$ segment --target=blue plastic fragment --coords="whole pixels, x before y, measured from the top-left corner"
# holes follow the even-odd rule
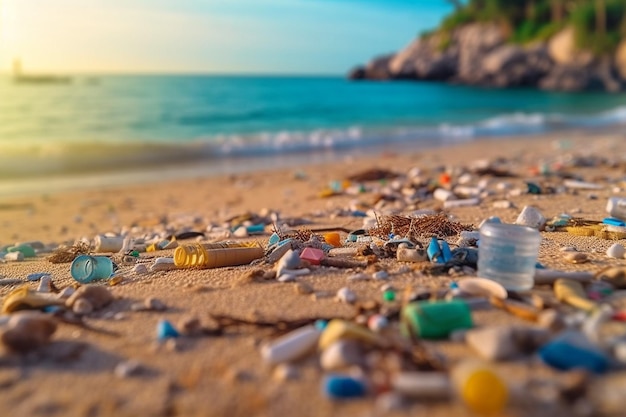
[[[453,280],[450,284],[450,288],[452,289],[456,289],[459,288],[458,283],[454,281]]]
[[[538,195],[542,193],[541,187],[540,186],[536,184],[531,182],[527,182],[528,192],[530,194]]]
[[[263,223],[259,223],[261,224],[251,225],[246,227],[246,230],[248,234],[263,233],[265,230],[265,226]]]
[[[328,321],[327,320],[319,319],[314,322],[314,324],[315,328],[319,330],[323,330],[327,327],[328,323]]]
[[[427,254],[431,262],[440,263],[446,263],[452,259],[452,254],[448,243],[442,240],[440,241],[433,237],[430,242],[427,249]]]
[[[280,237],[275,231],[269,238],[268,242],[268,246],[271,246],[280,242]]]
[[[546,269],[546,267],[540,263],[538,261],[535,265],[535,268],[538,269]]]
[[[330,375],[323,379],[323,393],[332,399],[344,399],[359,398],[365,396],[367,392],[367,388],[363,381],[350,376],[336,375]]]
[[[41,279],[42,277],[52,275],[49,273],[45,273],[41,272],[39,273],[32,273],[27,276],[27,280],[32,281],[37,281]]]
[[[169,321],[165,320],[160,320],[157,324],[157,336],[158,340],[164,340],[170,338],[175,338],[180,336],[180,334]]]
[[[584,369],[594,373],[599,374],[606,372],[610,366],[610,360],[602,351],[594,347],[583,335],[569,332],[544,345],[539,351],[539,356],[545,363],[557,369],[561,370]]]
[[[626,223],[620,219],[612,218],[608,217],[610,218],[607,218],[603,219],[603,224],[614,226],[618,226],[622,227],[626,226]]]
[[[364,212],[359,210],[354,210],[350,212],[353,217],[365,217],[368,215]]]

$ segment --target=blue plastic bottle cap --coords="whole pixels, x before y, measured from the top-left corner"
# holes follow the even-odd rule
[[[359,398],[365,396],[367,392],[367,388],[363,382],[355,378],[349,376],[331,375],[325,378],[323,382],[323,391],[326,396],[332,399],[344,399]]]

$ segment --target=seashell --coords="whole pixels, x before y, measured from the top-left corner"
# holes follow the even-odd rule
[[[355,293],[347,287],[340,288],[337,292],[336,296],[339,301],[350,304],[356,302],[357,297]]]
[[[584,253],[580,252],[566,252],[564,255],[564,259],[571,263],[578,264],[585,263],[589,261],[589,260],[588,256]]]
[[[8,350],[20,353],[35,349],[47,344],[57,328],[56,322],[48,316],[38,312],[32,312],[19,312],[12,315],[7,324],[7,329],[0,334],[0,343],[5,346]]]
[[[65,303],[67,307],[72,307],[77,300],[82,298],[90,302],[94,310],[99,310],[112,302],[114,298],[108,288],[102,286],[92,285],[83,285],[76,292],[69,297]]]
[[[509,296],[507,290],[500,284],[492,280],[484,278],[466,278],[458,281],[458,288],[464,293],[477,296],[484,296],[488,297],[492,296],[501,299],[505,299]]]
[[[598,272],[595,277],[598,279],[609,283],[618,289],[626,289],[626,266],[613,266],[604,269]]]
[[[615,258],[619,258],[619,259],[623,258],[626,253],[626,249],[621,244],[617,243],[615,243],[608,248],[606,253],[608,257]]]

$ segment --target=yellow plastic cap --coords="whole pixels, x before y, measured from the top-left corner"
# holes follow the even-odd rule
[[[507,403],[508,399],[508,389],[504,382],[493,372],[487,369],[479,369],[471,373],[461,387],[460,393],[463,400],[467,406],[477,413],[485,415],[492,415],[498,413],[503,410]]]

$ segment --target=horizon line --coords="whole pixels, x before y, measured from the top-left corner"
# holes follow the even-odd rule
[[[128,75],[141,76],[239,76],[256,76],[279,77],[345,77],[349,71],[341,72],[301,72],[259,71],[255,72],[251,71],[216,71],[208,70],[188,71],[174,70],[170,71],[164,70],[104,70],[102,71],[92,70],[86,71],[26,71],[21,75],[30,76],[73,76],[77,77],[82,76],[113,76],[117,75],[122,76]],[[12,76],[15,74],[9,70],[0,70],[0,76]]]

